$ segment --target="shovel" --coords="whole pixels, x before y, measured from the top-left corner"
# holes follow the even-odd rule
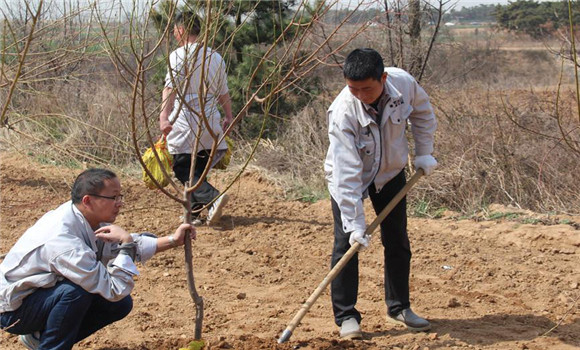
[[[355,242],[326,276],[316,289],[310,296],[283,332],[278,341],[279,344],[286,342],[291,337],[292,333],[309,310],[316,301],[324,289],[332,282],[347,263],[361,247],[361,243]],[[418,169],[415,174],[379,214],[365,230],[365,235],[371,235],[374,231],[392,210],[415,184],[424,173],[422,169]]]

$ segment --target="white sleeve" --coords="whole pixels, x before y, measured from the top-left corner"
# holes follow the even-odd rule
[[[345,232],[351,232],[355,230],[362,231],[366,229],[365,217],[363,203],[363,187],[362,180],[363,164],[357,148],[354,129],[345,123],[338,124],[330,118],[329,129],[330,151],[331,151],[333,166],[332,174],[333,178],[332,181],[334,188],[331,192],[341,211],[341,216],[343,223],[343,228]]]
[[[184,60],[183,58],[178,57],[178,53],[177,50],[170,54],[169,59],[169,65],[167,73],[165,79],[165,86],[173,89],[180,86],[184,78],[183,68]]]
[[[131,234],[134,240],[137,244],[136,261],[143,263],[150,259],[156,253],[157,247],[157,238],[154,234],[148,233],[143,233],[139,234]]]
[[[411,124],[411,129],[415,143],[415,154],[418,156],[432,154],[434,149],[434,136],[437,126],[437,122],[427,94],[421,86],[412,78],[414,87],[413,98],[411,102],[413,109],[409,117]]]

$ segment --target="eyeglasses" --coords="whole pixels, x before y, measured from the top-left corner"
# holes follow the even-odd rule
[[[113,200],[117,203],[119,203],[123,202],[123,195],[110,196],[106,196],[95,194],[88,194],[88,195],[96,197],[108,199]]]

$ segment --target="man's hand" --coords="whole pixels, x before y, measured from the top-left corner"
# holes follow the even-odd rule
[[[225,130],[231,125],[233,119],[231,115],[227,116],[227,114],[224,118],[222,125],[222,130],[226,131]]]
[[[233,120],[233,116],[231,108],[231,99],[229,93],[225,93],[225,94],[219,96],[218,99],[218,103],[220,104],[224,111],[224,119],[222,123],[223,130],[225,131],[232,122]]]
[[[423,169],[425,175],[427,176],[431,175],[438,164],[436,160],[433,156],[429,155],[424,155],[420,156],[416,156],[414,164],[416,169]]]
[[[108,225],[110,226],[105,226],[98,229],[95,232],[96,237],[106,242],[130,243],[134,241],[132,237],[127,231],[116,225]]]
[[[185,236],[187,231],[189,231],[191,240],[197,239],[196,238],[196,231],[195,227],[189,224],[181,224],[177,229],[174,234],[173,237],[178,245],[183,245],[184,243]]]
[[[351,246],[356,242],[360,243],[364,248],[368,248],[370,241],[370,236],[366,235],[364,231],[358,231],[356,230],[350,233],[349,242]]]
[[[171,131],[172,129],[172,125],[167,118],[160,117],[160,129],[163,134],[163,135],[167,136]]]

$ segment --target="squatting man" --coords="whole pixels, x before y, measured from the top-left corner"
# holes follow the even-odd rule
[[[0,326],[7,332],[20,335],[19,341],[29,349],[71,349],[73,345],[104,327],[127,316],[132,309],[133,303],[130,294],[134,286],[134,276],[139,274],[134,262],[145,262],[155,254],[183,244],[188,230],[192,240],[196,235],[195,228],[188,224],[181,224],[172,235],[158,238],[150,233],[132,234],[113,224],[123,204],[120,179],[112,172],[104,169],[90,169],[81,173],[76,179],[71,190],[71,200],[48,212],[23,234],[6,256],[0,267]]]
[[[380,54],[376,50],[366,48],[353,50],[345,60],[342,71],[347,84],[330,106],[327,114],[328,120],[329,147],[325,163],[325,172],[331,199],[334,222],[334,242],[331,264],[333,268],[355,241],[368,248],[369,238],[365,233],[366,226],[363,200],[368,196],[377,215],[406,184],[404,169],[408,160],[409,147],[405,132],[409,120],[415,144],[415,166],[429,176],[438,164],[432,155],[435,131],[437,123],[427,95],[423,89],[409,73],[397,68],[385,68]],[[401,324],[414,331],[430,330],[430,322],[416,314],[410,309],[409,292],[409,281],[411,252],[407,229],[406,200],[402,199],[381,224],[381,239],[384,249],[384,290],[387,307],[387,321]],[[356,253],[331,284],[331,297],[335,322],[340,328],[340,337],[348,339],[361,338],[361,313],[355,308],[358,291],[358,255]]]

